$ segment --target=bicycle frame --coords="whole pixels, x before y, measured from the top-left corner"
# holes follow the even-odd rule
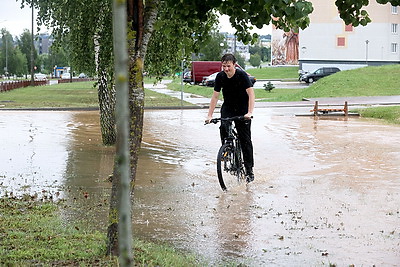
[[[231,121],[229,125],[228,130],[228,136],[224,139],[224,143],[228,143],[231,146],[234,153],[233,164],[233,169],[229,170],[230,171],[232,175],[239,175],[242,168],[243,168],[242,163],[241,147],[236,130]]]
[[[217,172],[219,180],[221,187],[224,191],[227,190],[226,182],[230,180],[225,177],[225,182],[223,176],[223,172],[228,173],[236,178],[239,183],[244,179],[244,164],[242,158],[242,154],[240,142],[238,135],[232,122],[236,120],[242,120],[245,118],[242,116],[236,116],[238,117],[224,118],[216,118],[211,120],[210,123],[216,123],[219,121],[228,121],[228,136],[224,138],[223,143],[218,153],[217,162]]]

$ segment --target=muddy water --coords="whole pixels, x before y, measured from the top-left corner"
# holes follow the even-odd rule
[[[400,128],[357,118],[315,120],[309,117],[296,117],[292,115],[305,110],[287,109],[257,109],[253,126],[256,166],[255,171],[256,181],[248,186],[239,186],[227,193],[222,193],[215,176],[215,157],[219,143],[218,125],[201,125],[205,115],[205,110],[165,111],[146,111],[144,137],[139,163],[133,214],[134,235],[148,240],[164,242],[204,257],[210,265],[228,262],[232,259],[253,266],[272,265],[289,266],[351,265],[397,266],[400,262],[400,174]],[[1,112],[0,117],[0,163],[0,192],[44,192],[48,195],[59,195],[66,199],[65,218],[73,222],[84,218],[95,227],[104,227],[106,222],[109,188],[108,176],[111,172],[113,149],[101,146],[98,125],[98,115],[94,112]]]

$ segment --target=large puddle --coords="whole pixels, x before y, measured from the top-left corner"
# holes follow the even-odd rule
[[[253,127],[253,137],[255,148],[255,182],[247,186],[239,186],[225,194],[220,190],[216,177],[215,162],[219,142],[218,125],[203,125],[206,110],[176,110],[146,111],[144,135],[138,170],[133,211],[133,229],[136,236],[148,240],[167,243],[202,256],[212,265],[233,260],[252,266],[272,265],[315,266],[334,264],[339,265],[396,266],[400,261],[400,127],[384,125],[364,119],[318,119],[292,116],[302,110],[282,109],[257,109]],[[72,223],[84,220],[94,227],[106,227],[110,183],[106,181],[112,170],[114,148],[101,146],[97,112],[4,112],[0,114],[0,194],[37,194],[39,198],[63,198],[67,201],[62,215]]]

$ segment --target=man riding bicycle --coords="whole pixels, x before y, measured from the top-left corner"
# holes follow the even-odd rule
[[[208,124],[212,118],[213,113],[218,101],[221,90],[223,95],[224,101],[221,110],[221,117],[224,118],[236,116],[244,116],[245,120],[243,121],[235,120],[235,125],[242,148],[243,157],[246,173],[246,181],[251,183],[254,179],[253,166],[254,166],[253,151],[253,147],[251,137],[251,119],[254,108],[255,98],[254,90],[247,73],[235,67],[236,59],[234,55],[230,54],[225,54],[221,59],[223,70],[216,76],[214,90],[210,103],[208,114],[206,121]],[[220,134],[222,142],[227,135],[228,121],[221,121]]]

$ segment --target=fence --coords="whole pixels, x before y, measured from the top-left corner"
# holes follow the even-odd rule
[[[14,89],[26,87],[31,86],[31,81],[27,80],[23,80],[21,81],[14,81],[0,82],[0,92],[2,92],[9,91]],[[48,84],[50,82],[47,80],[41,80],[39,81],[34,81],[34,86],[39,86]]]
[[[91,78],[72,78],[72,82],[78,82],[91,81],[95,81],[95,79]],[[70,83],[71,81],[71,79],[59,79],[58,81],[59,85],[61,83]]]

